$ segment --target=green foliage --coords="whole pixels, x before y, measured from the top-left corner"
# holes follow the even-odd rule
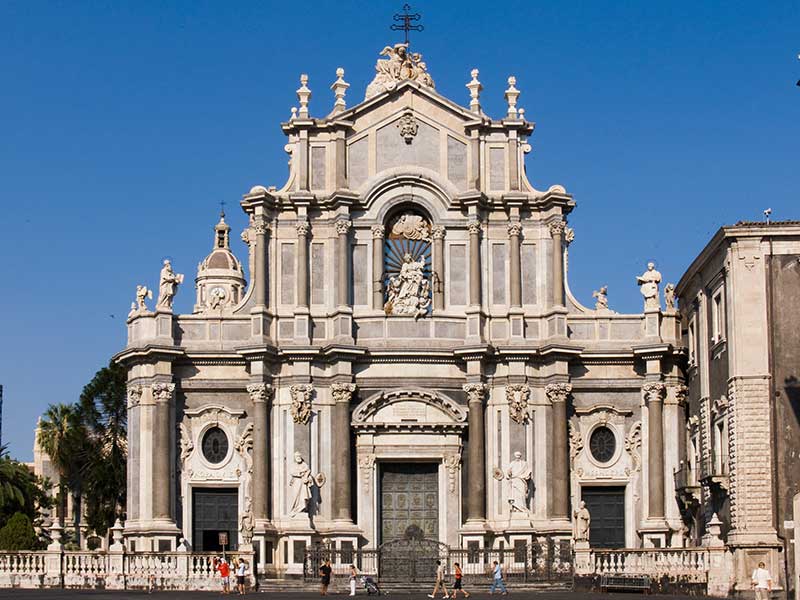
[[[47,495],[45,483],[38,479],[26,465],[10,458],[6,453],[4,448],[0,448],[0,527],[4,526],[15,513],[22,513],[32,520],[38,519],[39,509],[51,507],[52,499]]]
[[[38,543],[38,539],[31,520],[26,514],[18,512],[11,517],[5,525],[0,530],[0,550],[14,551],[23,550],[33,550],[37,548]]]

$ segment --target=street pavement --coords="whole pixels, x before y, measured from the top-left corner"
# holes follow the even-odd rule
[[[162,591],[149,594],[143,591],[70,590],[58,589],[34,590],[12,589],[0,589],[0,598],[7,598],[17,600],[120,600],[124,598],[131,598],[141,600],[216,600],[223,597],[219,592],[196,592]],[[638,594],[606,594],[577,592],[515,591],[511,589],[508,596],[510,600],[566,600],[631,600]],[[285,598],[289,600],[316,600],[321,597],[318,593],[303,591],[289,591],[285,592],[272,591],[263,593],[253,592],[246,595],[256,598]],[[404,600],[428,600],[428,588],[416,593],[393,592],[382,597],[400,597]],[[700,600],[701,596],[677,596],[665,595],[658,596],[659,600]],[[471,598],[481,600],[489,598],[488,590],[473,588]],[[343,599],[347,597],[347,593],[334,593],[329,596]],[[367,598],[376,598],[376,596],[368,597],[365,592],[359,591],[356,597]]]

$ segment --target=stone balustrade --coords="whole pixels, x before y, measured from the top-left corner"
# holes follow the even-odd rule
[[[651,549],[597,550],[591,551],[589,564],[593,574],[648,575],[654,578],[666,577],[679,577],[685,580],[696,582],[707,582],[708,570],[708,549],[702,548],[655,548]]]

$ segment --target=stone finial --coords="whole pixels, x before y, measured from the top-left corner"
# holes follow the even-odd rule
[[[297,116],[298,111],[297,107],[291,107],[290,112],[291,110],[290,122],[296,120],[298,116],[298,114]]]
[[[521,92],[515,87],[516,79],[513,75],[508,78],[508,89],[505,91],[504,96],[508,104],[508,108],[507,119],[518,119],[518,111],[516,107],[518,98]]]
[[[482,92],[483,86],[477,78],[479,73],[478,69],[472,69],[471,74],[472,80],[465,85],[469,89],[470,95],[470,103],[469,107],[471,111],[477,114],[481,114],[481,108],[479,98],[481,90]]]
[[[298,114],[298,117],[302,119],[309,119],[309,114],[308,106],[311,96],[311,90],[307,87],[308,79],[308,74],[301,74],[300,78],[301,86],[296,92],[300,106]]]
[[[342,112],[346,109],[345,94],[350,85],[349,83],[345,82],[343,78],[344,74],[344,69],[340,67],[336,70],[337,79],[331,86],[331,90],[334,92],[335,100],[334,106],[332,114],[337,114]]]

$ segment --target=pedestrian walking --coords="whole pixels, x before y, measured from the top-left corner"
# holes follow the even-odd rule
[[[453,599],[457,598],[458,592],[462,592],[467,599],[470,595],[467,591],[462,588],[463,571],[462,570],[459,563],[455,561],[454,566],[454,580],[452,597]]]
[[[320,584],[320,595],[323,596],[328,595],[328,588],[330,584],[332,570],[330,564],[330,560],[326,560],[319,568],[319,574],[321,578]]]
[[[490,594],[494,594],[497,589],[499,588],[503,596],[508,594],[503,578],[502,567],[497,561],[493,561],[493,578],[489,593]]]
[[[758,566],[754,571],[752,575],[752,585],[755,591],[755,600],[767,600],[769,599],[772,586],[772,578],[764,562],[759,562]]]
[[[246,595],[245,584],[247,568],[247,564],[243,558],[239,556],[237,569],[236,573],[237,577],[237,586],[239,595]]]
[[[356,586],[358,575],[357,567],[353,564],[351,564],[350,567],[349,586],[350,584],[350,596],[356,596]]]
[[[222,590],[223,594],[230,594],[230,566],[224,556],[223,557],[216,562],[216,570],[218,571],[221,578]]]
[[[448,598],[449,594],[447,590],[445,579],[445,569],[442,564],[441,560],[437,560],[436,580],[434,588],[432,593],[427,596],[430,598],[435,598],[436,592],[440,589],[442,590],[443,594],[442,598]]]

